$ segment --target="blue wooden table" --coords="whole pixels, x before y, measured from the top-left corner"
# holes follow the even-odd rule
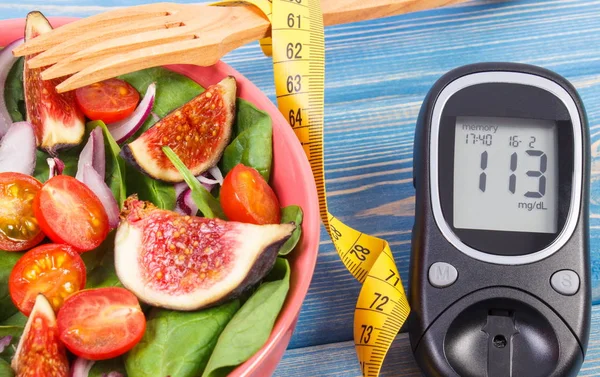
[[[592,158],[591,239],[594,302],[600,303],[600,160],[600,7],[600,0],[558,0],[512,1],[474,0],[460,5],[396,17],[326,28],[326,104],[325,157],[330,210],[352,227],[386,238],[390,242],[406,287],[410,245],[410,231],[413,222],[414,192],[412,184],[412,149],[414,125],[421,102],[433,82],[447,71],[463,64],[486,61],[513,61],[539,65],[555,71],[569,79],[579,89],[588,113],[592,139]],[[291,344],[276,373],[276,377],[307,376],[361,376],[352,342],[353,308],[360,286],[344,268],[323,229],[317,268]],[[29,10],[37,9],[49,16],[85,16],[104,11],[114,6],[147,3],[148,0],[3,0],[0,4],[0,19],[24,17]],[[256,43],[231,52],[224,60],[248,77],[275,101],[271,61],[263,56]],[[399,335],[385,361],[382,376],[420,376],[410,353],[407,335]],[[600,306],[593,309],[593,324],[588,353],[580,376],[600,375]]]

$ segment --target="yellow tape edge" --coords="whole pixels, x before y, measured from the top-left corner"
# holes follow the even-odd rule
[[[321,16],[317,21],[321,39],[320,43],[310,43],[311,47],[317,49],[322,71],[319,78],[321,83],[320,93],[314,93],[312,97],[321,97],[318,105],[320,111],[315,122],[309,118],[309,133],[295,130],[296,134],[303,145],[316,139],[308,134],[313,130],[317,135],[317,148],[305,148],[318,186],[322,220],[343,263],[353,276],[363,284],[360,291],[355,310],[354,323],[354,342],[362,373],[366,377],[374,377],[378,376],[385,357],[395,337],[410,313],[410,309],[394,259],[387,241],[358,231],[346,225],[328,212],[324,180],[323,155],[324,55],[322,14],[320,8],[319,0],[224,0],[212,5],[228,6],[243,5],[255,5],[271,21],[273,28],[272,37],[260,41],[263,53],[274,58],[275,83],[279,107],[285,118],[288,108],[280,100],[280,96],[287,96],[284,89],[289,85],[289,78],[295,76],[276,73],[289,73],[286,69],[296,72],[293,68],[306,70],[306,66],[299,67],[280,59],[284,46],[306,40],[304,33],[291,33],[279,32],[273,25],[294,12],[294,3],[308,2]],[[306,97],[291,95],[294,109],[304,109],[309,101]],[[312,151],[320,148],[320,156],[314,157]]]

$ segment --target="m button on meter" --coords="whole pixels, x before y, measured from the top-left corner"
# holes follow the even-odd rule
[[[458,272],[456,268],[449,263],[441,262],[436,262],[431,265],[428,273],[429,281],[431,285],[437,288],[442,288],[447,287],[451,285],[457,280],[458,276]]]

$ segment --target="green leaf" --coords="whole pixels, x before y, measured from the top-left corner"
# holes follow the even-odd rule
[[[196,377],[200,375],[206,365],[220,334],[239,307],[239,302],[236,300],[220,306],[196,312],[184,312],[156,309],[151,312],[143,338],[127,355],[125,359],[125,365],[129,377],[152,377],[159,376],[182,377]]]
[[[161,67],[155,67],[142,70],[120,76],[120,78],[126,81],[138,90],[143,97],[148,87],[152,82],[156,82],[157,91],[153,108],[153,112],[161,118],[162,118],[172,111],[186,103],[204,91],[200,85],[191,79],[185,76]],[[155,123],[154,117],[149,117],[138,131],[125,142],[128,143],[134,140]]]
[[[18,310],[17,312],[8,318],[1,322],[0,321],[0,326],[19,326],[24,328],[25,325],[28,319],[28,317],[27,317],[20,312]]]
[[[12,67],[8,74],[4,89],[4,96],[7,109],[13,122],[22,121],[26,119],[26,113],[24,96],[23,81],[24,58],[19,58]]]
[[[17,252],[0,251],[0,321],[3,321],[17,312],[16,306],[15,308],[10,297],[8,283],[10,274],[14,266],[23,253]]]
[[[281,224],[293,222],[296,226],[296,228],[289,239],[282,245],[279,251],[279,255],[287,255],[294,249],[298,242],[301,236],[303,215],[302,209],[298,206],[294,205],[290,205],[281,209]]]
[[[99,247],[91,251],[82,254],[87,270],[86,285],[86,289],[105,287],[122,287],[122,284],[118,278],[115,270],[114,259],[114,243],[116,231],[111,231],[107,237]]]
[[[81,144],[79,146],[60,152],[58,157],[64,162],[65,166],[63,173],[64,175],[75,176],[77,171],[77,165],[82,146]],[[47,181],[49,176],[49,167],[47,161],[51,156],[47,153],[38,149],[36,152],[36,164],[33,176],[41,182],[43,183]]]
[[[273,152],[272,149],[272,122],[268,113],[257,109],[254,105],[244,100],[237,98],[237,108],[236,121],[233,127],[233,140],[225,149],[220,165],[224,175],[225,175],[238,164],[241,163],[246,166],[255,168],[265,179],[268,183],[270,176]]]
[[[0,359],[0,377],[14,377],[14,372],[11,367],[9,363],[7,361]]]
[[[210,218],[218,217],[225,220],[225,216],[222,210],[219,202],[195,177],[187,168],[184,164],[170,147],[164,145],[163,151],[180,173],[190,188],[192,197],[199,210],[205,217]]]
[[[4,325],[0,325],[0,338],[7,336],[11,336],[12,338],[10,343],[4,350],[0,355],[0,359],[5,361],[10,362],[15,352],[20,338],[22,334],[24,329],[24,325],[20,326],[13,325],[9,326]]]
[[[145,175],[131,165],[127,165],[126,171],[126,183],[128,191],[128,195],[137,194],[139,199],[149,201],[156,205],[159,208],[167,210],[172,210],[175,208],[176,200],[176,194],[174,186],[175,185],[153,179]]]
[[[96,361],[93,365],[89,372],[88,377],[104,377],[111,372],[117,372],[121,374],[125,377],[127,376],[124,364],[122,358],[118,358],[108,359],[109,360]]]
[[[273,270],[268,277],[275,280],[261,284],[254,294],[248,299],[227,325],[221,334],[202,377],[220,377],[228,375],[231,370],[251,357],[264,345],[270,335],[276,319],[282,307],[288,292],[290,268],[287,260],[279,257]]]
[[[90,133],[95,127],[101,127],[103,133],[105,144],[106,167],[105,180],[107,184],[110,188],[120,207],[121,208],[127,196],[126,193],[126,173],[125,162],[120,155],[120,148],[110,133],[106,125],[101,121],[94,121],[88,123],[86,127]]]

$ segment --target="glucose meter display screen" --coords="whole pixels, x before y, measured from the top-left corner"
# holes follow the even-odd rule
[[[557,127],[555,122],[544,120],[493,117],[457,117],[455,130],[454,151],[453,224],[455,228],[466,229],[545,233],[556,233],[558,224],[558,182]]]

